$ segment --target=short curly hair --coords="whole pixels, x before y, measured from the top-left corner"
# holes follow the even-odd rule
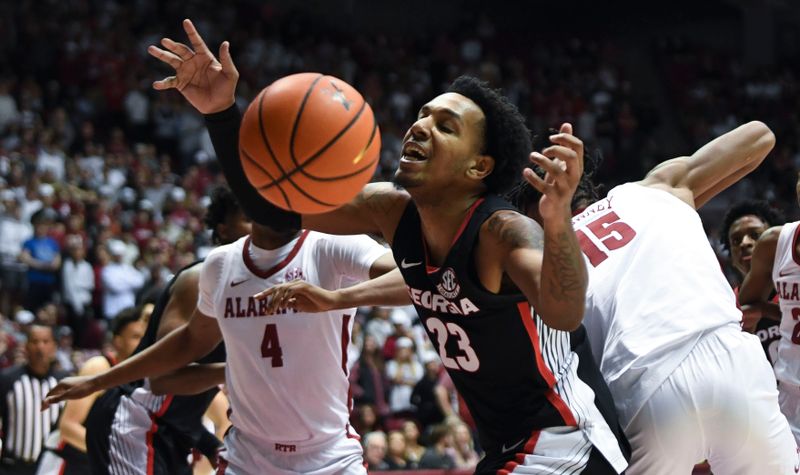
[[[456,93],[469,98],[481,109],[485,117],[483,148],[482,153],[493,157],[495,164],[493,171],[483,181],[489,192],[502,194],[517,182],[527,157],[531,150],[531,137],[524,118],[514,104],[498,90],[490,88],[487,83],[470,76],[460,76],[451,83],[446,92]]]
[[[786,220],[782,212],[773,207],[767,202],[763,200],[745,200],[734,204],[729,208],[724,217],[719,238],[722,246],[725,251],[730,251],[729,235],[730,229],[734,222],[744,216],[752,215],[757,217],[769,227],[784,224]]]
[[[226,186],[220,185],[213,189],[210,195],[210,203],[204,217],[204,222],[207,228],[212,231],[212,242],[216,245],[221,244],[221,239],[217,230],[217,227],[225,222],[227,218],[241,211],[238,201],[232,191]]]

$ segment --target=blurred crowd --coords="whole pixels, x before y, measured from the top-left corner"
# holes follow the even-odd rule
[[[104,344],[107,321],[130,306],[152,301],[176,270],[207,254],[211,242],[202,222],[211,186],[223,182],[202,118],[175,93],[156,93],[149,84],[167,72],[145,52],[163,36],[183,39],[179,20],[191,16],[212,47],[227,38],[241,75],[237,100],[242,108],[265,85],[289,73],[313,70],[335,75],[354,85],[371,103],[381,127],[383,148],[375,179],[390,179],[399,158],[402,138],[420,106],[460,74],[474,74],[503,89],[527,117],[534,133],[572,120],[578,136],[605,159],[597,177],[613,183],[641,176],[641,158],[657,153],[651,134],[662,118],[651,105],[640,101],[620,59],[622,46],[612,40],[554,39],[520,40],[523,33],[498,29],[487,16],[477,15],[467,28],[408,36],[343,34],[310,28],[302,15],[257,2],[230,3],[85,0],[24,1],[0,4],[0,368],[21,360],[25,326],[35,319],[58,325],[59,364],[69,371]],[[481,452],[474,440],[471,420],[411,308],[361,310],[351,357],[354,401],[353,424],[363,437],[366,457],[372,468],[472,468]],[[679,128],[694,147],[750,118],[764,120],[782,137],[798,137],[797,79],[790,70],[747,72],[732,58],[675,41],[663,41],[656,46],[656,57],[671,99],[681,111]],[[750,189],[774,202],[794,203],[795,170],[800,169],[797,141],[781,140],[772,158],[756,174]]]

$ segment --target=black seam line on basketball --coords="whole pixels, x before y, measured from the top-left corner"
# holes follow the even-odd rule
[[[293,152],[289,152],[292,156],[292,160],[295,165],[295,169],[284,175],[283,175],[272,184],[277,184],[286,179],[299,172],[302,173],[310,178],[314,178],[314,177],[305,173],[304,168],[311,163],[320,157],[354,124],[363,112],[367,105],[366,101],[363,101],[360,109],[347,125],[335,136],[319,150],[301,164],[298,164],[294,158]],[[373,116],[373,122],[375,123],[374,114]],[[292,144],[289,149],[293,148]],[[270,183],[267,187],[272,186]],[[339,179],[337,177],[331,179]]]
[[[290,136],[289,149],[290,158],[296,168],[299,166],[294,153],[294,143],[296,136],[300,118],[301,117],[308,100],[310,96],[317,84],[324,76],[321,74],[313,80],[305,93],[292,125],[292,131]]]
[[[273,177],[259,162],[249,155],[246,151],[242,149],[240,151],[243,156],[254,165],[261,171],[267,175],[270,179],[274,181]],[[287,207],[291,208],[290,200],[280,185],[278,188],[285,202]]]
[[[286,171],[284,170],[271,147],[267,134],[264,127],[263,118],[263,105],[266,89],[260,95],[258,107],[258,116],[259,130],[263,141],[271,157],[273,162],[277,165],[281,173],[281,177],[279,177],[280,181],[286,175]]]
[[[319,177],[310,174],[304,169],[304,165],[293,171],[288,174],[287,177],[292,175],[298,171],[302,173],[302,175],[312,180],[322,182],[335,181],[352,177],[364,172],[374,165],[375,162],[379,160],[380,154],[377,157],[361,168],[355,171],[346,174],[329,177]],[[378,128],[373,115],[373,129],[368,142],[361,153],[366,153],[366,152],[373,142]],[[261,186],[258,190],[263,191],[269,189],[270,187],[278,185],[275,181]]]

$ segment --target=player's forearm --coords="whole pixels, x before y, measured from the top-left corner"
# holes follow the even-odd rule
[[[300,228],[300,216],[292,213],[284,213],[270,203],[251,185],[244,172],[239,155],[239,131],[241,120],[241,113],[235,104],[225,110],[217,113],[205,115],[205,120],[213,146],[217,155],[219,164],[228,183],[245,215],[257,223],[266,226],[288,228],[287,222],[291,221],[292,227]]]
[[[153,378],[150,378],[150,387],[153,393],[157,395],[169,394],[180,395],[195,395],[216,387],[225,382],[225,363],[213,363],[207,364],[191,365],[165,375]]]
[[[362,282],[354,286],[338,290],[337,308],[351,308],[361,306],[398,306],[407,305],[411,303],[407,289],[400,270],[397,268],[374,279]]]
[[[186,324],[168,335],[149,348],[129,358],[105,372],[95,377],[98,390],[102,390],[148,377],[152,378],[163,375],[183,367],[209,353],[211,349],[197,343],[188,330]]]
[[[536,307],[537,313],[552,327],[563,330],[572,330],[578,327],[583,318],[586,292],[588,281],[588,274],[577,238],[571,224],[569,212],[565,212],[564,216],[544,222],[544,244],[539,297]]]

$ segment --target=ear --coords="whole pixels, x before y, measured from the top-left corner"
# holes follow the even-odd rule
[[[478,180],[482,180],[492,173],[495,163],[494,158],[489,155],[477,155],[467,171],[467,177]]]

